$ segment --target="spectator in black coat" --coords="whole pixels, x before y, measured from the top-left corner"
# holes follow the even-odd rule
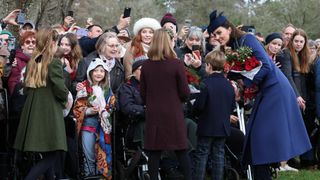
[[[74,82],[74,88],[75,86],[77,91],[83,88],[82,81],[86,80],[87,74],[87,69],[89,66],[90,62],[96,58],[99,58],[103,60],[107,63],[108,69],[109,67],[108,72],[110,75],[110,81],[109,83],[114,94],[115,93],[116,94],[120,86],[124,81],[124,70],[123,66],[118,59],[115,58],[118,56],[118,48],[120,44],[118,39],[116,33],[112,32],[107,32],[100,36],[95,46],[97,50],[93,52],[79,62],[76,77],[76,85]]]

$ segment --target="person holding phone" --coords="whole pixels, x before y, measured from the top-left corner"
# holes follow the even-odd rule
[[[68,11],[67,16],[64,17],[64,21],[63,22],[62,27],[66,33],[67,32],[68,32],[73,25],[75,24],[75,20],[73,16],[73,11]]]
[[[184,46],[180,49],[180,54],[178,54],[179,59],[183,60],[184,62],[185,67],[190,69],[195,72],[196,72],[197,76],[201,79],[205,76],[205,67],[203,63],[202,62],[205,49],[205,42],[201,28],[194,26],[191,26],[184,42]]]

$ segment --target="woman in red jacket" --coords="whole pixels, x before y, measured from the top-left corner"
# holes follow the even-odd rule
[[[156,180],[158,177],[159,162],[161,153],[164,150],[174,150],[180,163],[180,166],[186,180],[191,179],[191,175],[190,160],[187,153],[187,133],[183,111],[183,102],[186,101],[190,93],[188,86],[187,80],[185,75],[183,62],[178,59],[172,47],[172,42],[166,30],[161,29],[155,31],[153,38],[148,54],[149,59],[142,65],[140,85],[141,96],[146,105],[145,147],[145,149],[149,151],[149,159],[148,163],[150,176],[152,180]]]

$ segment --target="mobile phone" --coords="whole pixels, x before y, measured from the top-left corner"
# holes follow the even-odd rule
[[[200,46],[198,45],[192,45],[192,51],[200,50]]]
[[[131,12],[131,8],[126,7],[124,10],[123,17],[124,18],[130,17]]]
[[[23,25],[25,22],[25,13],[21,12],[20,11],[17,18],[17,22],[19,25]]]
[[[73,11],[68,11],[67,17],[68,16],[74,17],[72,16],[74,15]]]
[[[190,19],[185,19],[185,27],[186,25],[189,29],[192,25],[192,20]]]

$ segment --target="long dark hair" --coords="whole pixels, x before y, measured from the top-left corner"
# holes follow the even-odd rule
[[[288,49],[290,50],[291,60],[293,64],[293,68],[297,71],[303,73],[308,73],[310,68],[309,69],[309,65],[310,53],[308,43],[308,38],[306,32],[302,29],[296,29],[291,38],[288,44]],[[302,36],[305,40],[305,43],[303,48],[300,52],[296,53],[296,51],[294,47],[293,46],[293,42],[294,38],[298,35]]]

